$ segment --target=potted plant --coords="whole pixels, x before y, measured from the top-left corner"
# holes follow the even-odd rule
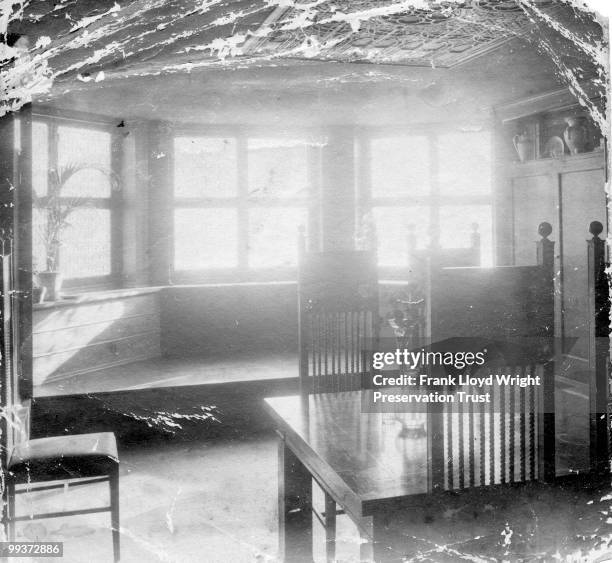
[[[62,192],[69,181],[79,172],[86,169],[96,169],[110,176],[109,172],[94,165],[72,163],[48,171],[48,193],[44,196],[34,196],[34,204],[45,211],[46,221],[41,227],[39,234],[45,252],[44,265],[44,270],[36,272],[37,281],[45,300],[52,301],[59,300],[63,278],[59,266],[59,253],[62,241],[62,233],[70,226],[69,217],[75,209],[84,205],[78,197],[63,196]]]

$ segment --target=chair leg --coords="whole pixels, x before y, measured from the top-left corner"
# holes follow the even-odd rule
[[[118,466],[111,472],[109,481],[110,491],[111,521],[113,548],[114,561],[117,562],[120,560],[120,526],[119,491],[119,470]]]
[[[10,482],[7,485],[7,526],[6,530],[7,534],[7,538],[9,542],[15,541],[15,496],[16,498],[15,489],[15,484]]]
[[[336,523],[336,504],[333,498],[329,494],[325,493],[325,528],[326,550],[326,559],[327,563],[332,563],[335,561]]]

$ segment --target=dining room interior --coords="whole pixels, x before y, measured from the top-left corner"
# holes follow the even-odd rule
[[[123,3],[30,4],[8,27],[14,56],[5,67],[14,105],[26,83],[35,93],[1,117],[4,359],[2,407],[27,407],[32,438],[112,432],[118,448],[120,523],[122,561],[390,561],[529,560],[592,561],[608,550],[610,513],[607,248],[608,113],[607,23],[587,9],[562,2],[481,0],[411,7],[394,1],[279,3],[259,1],[146,3],[136,0]],[[424,350],[463,336],[507,342],[516,337],[547,340],[545,360],[522,351],[506,363],[515,375],[540,374],[544,389],[494,392],[495,410],[480,406],[385,412],[363,402],[372,368],[359,345],[375,338],[399,349]],[[84,501],[105,501],[106,489],[99,485],[55,492],[44,489],[16,498],[17,514],[63,507],[70,513],[63,519],[15,521],[18,541],[63,541],[66,561],[118,561],[106,514],[70,515]],[[11,455],[5,438],[16,430],[5,421],[3,449]]]

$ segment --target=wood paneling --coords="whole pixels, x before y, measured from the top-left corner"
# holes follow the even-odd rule
[[[223,284],[210,286],[177,287],[165,289],[161,294],[162,346],[164,355],[171,357],[195,356],[206,357],[242,354],[246,352],[297,351],[297,285],[293,283],[278,283],[274,284]]]
[[[558,473],[589,470],[589,396],[588,381],[594,376],[589,367],[588,339],[589,329],[587,246],[589,224],[596,220],[607,225],[604,173],[604,156],[602,152],[594,152],[558,159],[546,159],[510,165],[507,169],[513,199],[513,248],[514,260],[517,265],[533,263],[534,251],[533,242],[538,236],[533,232],[534,224],[544,220],[552,224],[553,232],[550,238],[555,244],[555,337],[563,338],[561,347],[562,356],[557,362],[555,372],[556,410],[556,461]]]
[[[514,264],[520,266],[534,265],[536,261],[536,242],[539,238],[536,227],[543,221],[550,223],[553,227],[553,233],[557,232],[558,226],[555,191],[551,187],[551,176],[547,174],[537,175],[513,178],[512,186],[513,211],[512,215],[514,252]]]
[[[126,317],[100,322],[94,322],[77,326],[59,327],[55,330],[37,332],[35,340],[35,350],[37,357],[48,355],[71,349],[78,349],[93,343],[118,341],[135,335],[153,332],[159,334],[159,315],[154,313]]]
[[[512,165],[508,170],[513,202],[512,214],[514,263],[518,265],[533,264],[535,256],[533,241],[538,240],[533,226],[547,220],[554,227],[550,239],[555,241],[556,301],[556,336],[585,339],[571,346],[571,354],[587,358],[586,341],[588,326],[586,299],[587,295],[587,247],[588,229],[591,221],[600,221],[603,225],[607,225],[603,153],[595,152],[559,159],[547,159]],[[570,350],[567,345],[564,350],[568,354]]]
[[[159,332],[131,335],[120,340],[97,342],[91,343],[73,350],[67,350],[34,358],[35,382],[36,384],[80,374],[88,373],[105,368],[121,364],[129,363],[159,355]]]
[[[35,311],[33,343],[34,355],[34,378],[36,386],[48,381],[66,378],[73,375],[91,372],[109,367],[160,356],[160,328],[159,305],[157,293],[137,296],[120,297],[110,300],[88,303],[77,303],[71,306],[64,305]]]
[[[575,337],[580,340],[570,349],[566,348],[567,353],[584,358],[588,358],[588,336],[589,324],[587,299],[588,295],[587,250],[586,240],[591,238],[588,231],[590,222],[599,221],[605,226],[601,238],[606,237],[606,199],[604,189],[604,178],[602,169],[567,172],[560,175],[561,213],[561,243],[562,261],[561,282],[563,290],[562,297],[562,315],[563,337]]]
[[[70,304],[66,302],[61,302],[51,308],[36,308],[36,322],[34,330],[35,334],[47,331],[53,331],[59,328],[77,327],[92,323],[102,323],[144,314],[159,314],[158,298],[154,295],[140,295],[125,297],[118,296],[102,301],[96,301]]]
[[[542,272],[539,266],[525,267],[465,268],[442,269],[432,273],[431,288],[431,336],[438,342],[448,338],[465,337],[514,337],[537,336],[542,334],[536,314],[541,301],[540,297]]]

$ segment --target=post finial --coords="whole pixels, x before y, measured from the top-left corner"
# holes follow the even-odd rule
[[[603,231],[603,226],[601,222],[597,221],[594,221],[590,223],[589,228],[589,233],[593,235],[594,238],[599,238],[599,236]]]
[[[552,226],[550,223],[546,222],[542,222],[538,227],[538,233],[542,238],[547,239],[549,235],[553,232]]]

